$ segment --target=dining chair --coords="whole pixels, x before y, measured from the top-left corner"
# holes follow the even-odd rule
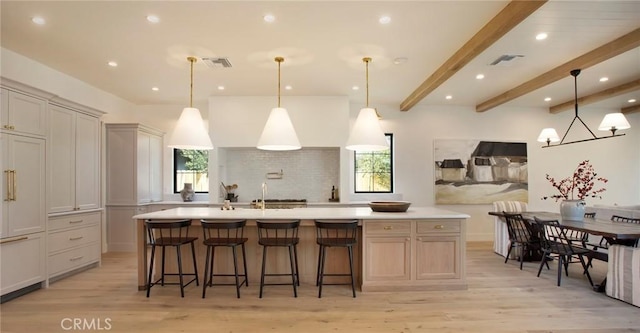
[[[556,255],[558,262],[557,285],[560,286],[563,266],[565,269],[565,273],[568,277],[568,258],[576,256],[584,269],[584,273],[587,277],[591,286],[593,286],[593,282],[587,268],[588,268],[583,256],[588,255],[591,251],[585,248],[575,246],[567,236],[567,228],[559,224],[558,220],[544,220],[534,217],[535,222],[541,227],[541,246],[544,253],[543,258],[540,263],[537,275],[539,277],[547,256]]]
[[[520,263],[520,270],[522,270],[524,258],[527,253],[540,250],[540,242],[539,233],[537,229],[527,221],[523,219],[522,215],[518,213],[511,213],[503,212],[508,230],[509,240],[508,251],[505,257],[505,264],[508,262],[512,249],[520,247],[519,259]]]

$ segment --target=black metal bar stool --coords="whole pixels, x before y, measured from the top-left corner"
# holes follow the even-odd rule
[[[189,236],[188,233],[192,220],[186,219],[184,220],[146,220],[145,225],[147,229],[148,239],[151,250],[150,265],[147,286],[147,297],[149,297],[151,287],[159,283],[163,286],[166,285],[180,285],[181,297],[184,297],[184,288],[194,281],[199,285],[195,250],[194,243],[198,238]],[[178,273],[165,273],[165,251],[167,247],[175,247],[177,255]],[[183,273],[182,266],[181,246],[191,244],[191,249],[193,260],[194,273]],[[161,275],[159,279],[154,282],[152,280],[156,247],[162,247],[162,256]],[[179,283],[171,283],[165,282],[165,276],[179,276]],[[194,276],[194,278],[185,284],[183,276]]]
[[[299,243],[298,230],[300,223],[299,219],[290,220],[268,221],[256,220],[258,235],[258,243],[263,246],[263,252],[260,287],[259,297],[262,298],[263,286],[268,285],[288,285],[283,283],[265,283],[265,276],[285,276],[290,275],[292,280],[291,286],[293,287],[294,297],[297,297],[297,286],[299,286],[298,261],[297,258],[297,244]],[[289,252],[290,268],[290,273],[273,273],[267,274],[265,271],[266,266],[267,250],[270,247],[287,247]]]
[[[321,298],[323,284],[330,285],[351,285],[353,298],[356,297],[354,272],[353,247],[357,242],[357,234],[358,220],[354,219],[352,220],[315,220],[316,232],[316,241],[319,246],[319,250],[317,274],[316,284],[319,288],[318,297]],[[326,249],[332,247],[342,247],[347,248],[349,257],[350,273],[331,273],[333,274],[324,273],[326,257]],[[324,276],[350,276],[351,280],[350,283],[324,283]]]
[[[219,285],[236,285],[237,298],[240,298],[240,288],[243,284],[248,286],[247,270],[245,244],[249,240],[244,235],[244,228],[246,224],[246,220],[206,220],[202,219],[201,224],[204,235],[204,239],[203,244],[208,247],[205,262],[205,269],[202,298],[205,298],[206,290],[208,286]],[[230,247],[233,254],[234,274],[214,274],[215,247]],[[213,276],[235,277],[235,283],[213,283]],[[238,274],[237,246],[241,246],[244,274]],[[240,283],[240,277],[245,279]]]

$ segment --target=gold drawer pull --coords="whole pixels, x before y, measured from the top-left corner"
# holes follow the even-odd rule
[[[435,224],[434,229],[444,229],[444,225],[436,225]]]
[[[4,244],[14,242],[20,241],[28,239],[27,235],[19,238],[4,240],[0,241],[0,244]]]
[[[70,224],[82,223],[84,221],[82,220],[76,220],[72,221],[69,221]]]
[[[76,257],[71,258],[68,260],[72,261],[76,261],[81,259],[85,256],[78,256]]]
[[[14,130],[15,128],[15,126],[11,125],[4,125],[4,128],[7,129]]]
[[[80,237],[70,237],[69,239],[70,241],[79,240],[85,237],[81,236],[78,236]]]
[[[382,229],[387,230],[391,230],[394,228],[391,226],[384,226],[384,228]]]

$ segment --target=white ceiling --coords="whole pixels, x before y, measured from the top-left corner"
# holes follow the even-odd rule
[[[362,57],[373,57],[370,67],[370,105],[383,104],[398,105],[504,7],[509,1],[217,1],[3,1],[1,5],[1,42],[2,46],[136,104],[169,104],[186,105],[189,101],[189,64],[186,56],[207,57],[229,57],[233,68],[209,68],[199,60],[194,69],[194,101],[204,101],[210,96],[277,96],[277,65],[273,60],[277,55],[285,58],[282,68],[282,85],[293,85],[293,90],[282,90],[282,103],[286,108],[286,95],[348,95],[353,103],[365,103],[365,68]],[[640,27],[640,1],[550,1],[478,56],[420,102],[421,106],[450,104],[474,106]],[[640,47],[584,70],[578,79],[578,96],[589,94],[640,78]],[[573,99],[573,79],[568,72],[566,78],[511,101],[505,105],[546,107]],[[640,100],[639,90],[591,105],[602,107],[627,107],[629,98]],[[524,55],[505,66],[488,66],[491,62],[503,54]],[[35,16],[46,18],[46,25],[38,26],[30,21]],[[148,14],[158,15],[160,22],[154,25],[146,20]],[[276,22],[268,23],[262,19],[267,12],[276,16]],[[538,32],[548,32],[548,40],[535,41]],[[377,19],[387,14],[392,22],[383,26]],[[395,65],[394,58],[407,57],[405,64]],[[106,65],[112,60],[119,62],[117,69]],[[485,75],[484,81],[474,79],[479,72]],[[598,81],[602,75],[610,78],[605,84]],[[444,95],[453,95],[453,100],[445,100]],[[547,96],[553,98],[551,102],[542,101]],[[150,90],[154,85],[160,88],[157,92]],[[362,87],[357,91],[351,90],[354,85]]]

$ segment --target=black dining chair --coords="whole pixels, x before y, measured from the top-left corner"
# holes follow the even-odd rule
[[[540,244],[539,231],[530,223],[524,219],[520,213],[511,213],[503,212],[508,231],[509,239],[508,251],[504,263],[508,262],[511,252],[515,248],[520,248],[521,251],[519,257],[520,265],[520,269],[522,271],[525,254],[536,251],[540,251]]]
[[[288,285],[284,283],[265,283],[265,277],[272,276],[291,276],[291,284],[293,289],[294,297],[297,297],[297,286],[299,286],[299,276],[297,250],[297,246],[300,240],[298,235],[298,231],[300,223],[300,219],[294,219],[290,220],[280,220],[274,221],[260,220],[256,220],[256,224],[258,233],[258,244],[263,247],[262,265],[259,294],[259,298],[262,298],[264,285]],[[289,255],[290,273],[266,273],[267,259],[267,249],[271,247],[287,247]]]
[[[567,235],[567,228],[559,224],[558,220],[544,220],[534,217],[535,222],[541,227],[541,246],[544,253],[540,263],[537,275],[539,278],[543,266],[546,262],[546,257],[555,255],[558,261],[557,284],[560,287],[563,266],[568,277],[568,260],[572,257],[577,257],[583,268],[583,271],[587,277],[591,286],[593,286],[593,282],[589,273],[587,265],[583,258],[593,251],[574,245]]]

